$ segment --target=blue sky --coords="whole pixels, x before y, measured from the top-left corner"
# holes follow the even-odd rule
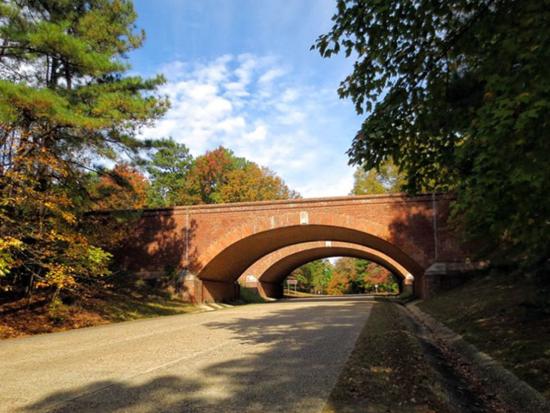
[[[195,156],[223,144],[239,156],[243,156],[275,171],[291,187],[306,197],[345,195],[351,191],[353,168],[347,165],[346,151],[361,122],[349,101],[339,100],[336,91],[339,83],[351,70],[352,63],[340,56],[325,60],[309,48],[319,35],[329,30],[335,7],[331,0],[135,0],[139,27],[146,31],[147,37],[144,46],[129,56],[134,71],[146,76],[163,72],[169,81],[160,91],[170,97],[172,104],[170,111],[155,126],[142,131],[145,137],[172,137],[188,146]]]

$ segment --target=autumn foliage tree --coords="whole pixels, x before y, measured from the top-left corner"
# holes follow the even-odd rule
[[[326,259],[316,260],[303,265],[297,269],[293,271],[290,275],[298,281],[298,288],[302,291],[319,293],[332,295],[357,294],[375,292],[399,293],[399,285],[395,277],[390,271],[376,263],[367,260],[348,257],[339,257],[334,263]]]
[[[104,171],[100,176],[95,178],[90,186],[93,205],[94,209],[107,210],[141,209],[146,207],[148,203],[148,193],[150,185],[146,177],[136,168],[124,163],[119,163],[112,170]]]
[[[89,174],[89,188],[95,209],[103,209],[114,210],[167,207],[207,203],[223,203],[270,200],[295,198],[299,195],[287,187],[283,180],[270,170],[246,159],[237,157],[228,149],[220,147],[194,159],[186,146],[171,139],[161,139],[151,143],[151,147],[146,149],[145,156],[137,159],[134,165],[123,163],[118,164],[112,169],[103,169],[97,174]]]
[[[220,188],[218,200],[225,203],[232,202],[258,201],[296,198],[298,196],[296,192],[290,190],[282,180],[272,171],[264,167],[260,167],[256,164],[252,162],[248,162],[244,167],[232,170],[227,175],[226,183]]]
[[[298,281],[298,286],[301,290],[316,293],[326,293],[326,290],[332,278],[333,267],[329,260],[324,259],[320,259],[305,264],[293,271],[290,275]]]
[[[369,292],[374,291],[396,293],[399,291],[399,286],[396,279],[396,276],[392,274],[389,270],[380,265],[367,260],[356,259],[355,262],[355,267],[361,281],[361,287],[364,292]]]
[[[241,202],[284,199],[295,198],[299,196],[295,191],[290,190],[280,177],[271,171],[243,158],[235,156],[233,152],[223,147],[219,147],[198,157],[193,161],[182,192],[181,201],[186,204]]]
[[[183,194],[184,203],[198,204],[199,203],[220,203],[219,189],[226,184],[228,173],[233,170],[244,166],[246,162],[243,158],[237,158],[228,150],[222,147],[207,152],[203,155],[198,157],[194,160],[189,172]]]
[[[338,272],[334,272],[331,277],[326,288],[326,294],[336,296],[347,294],[349,290],[349,278],[342,274]]]
[[[151,79],[124,75],[129,67],[125,59],[126,54],[141,45],[145,34],[135,29],[136,14],[130,1],[124,0],[90,0],[56,1],[8,0],[0,2],[0,282],[3,290],[17,290],[24,286],[28,294],[36,287],[47,287],[54,299],[61,289],[71,287],[81,281],[108,273],[109,254],[90,242],[79,223],[80,214],[89,208],[90,199],[87,192],[88,172],[93,166],[92,160],[108,158],[116,160],[122,152],[131,157],[143,144],[135,139],[136,130],[164,114],[167,103],[155,95],[155,90],[163,81],[162,76]]]

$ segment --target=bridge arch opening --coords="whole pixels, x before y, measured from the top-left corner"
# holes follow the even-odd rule
[[[370,294],[379,295],[400,295],[404,290],[404,280],[385,267],[372,261],[350,255],[343,256],[339,255],[309,261],[299,267],[293,269],[279,286],[283,290],[282,294],[276,296],[268,295],[269,287],[278,285],[269,285],[266,290],[266,283],[259,284],[258,292],[267,298],[275,298],[286,297],[291,298],[309,296],[323,295],[328,296],[350,296]],[[408,284],[409,290],[413,287]]]
[[[242,277],[246,277],[249,274],[257,272],[258,290],[261,295],[273,298],[282,297],[282,284],[285,278],[296,269],[309,262],[332,257],[347,257],[361,259],[376,263],[391,272],[398,280],[401,291],[412,292],[414,277],[406,268],[390,257],[374,249],[351,243],[328,241],[323,242],[314,242],[298,244],[280,249],[259,260],[246,270]]]
[[[389,241],[364,229],[366,224],[347,219],[344,223],[334,224],[315,224],[283,226],[260,231],[253,227],[238,228],[227,235],[227,239],[219,241],[203,258],[204,266],[196,274],[201,281],[211,299],[216,300],[230,299],[235,298],[235,290],[223,285],[228,284],[233,285],[241,274],[255,262],[273,252],[287,246],[314,241],[334,241],[350,243],[369,248],[391,259],[418,280],[422,277],[423,269],[421,265],[407,253]],[[329,256],[352,254],[357,255],[355,251],[350,251],[345,254],[331,252]],[[223,291],[227,291],[230,296],[225,297]],[[332,217],[332,221],[337,221]]]

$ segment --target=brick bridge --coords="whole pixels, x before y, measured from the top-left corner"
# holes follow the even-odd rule
[[[238,278],[253,274],[258,278],[260,292],[269,296],[281,295],[281,284],[290,271],[309,261],[329,256],[348,256],[369,259],[386,267],[401,279],[403,288],[412,288],[417,296],[424,297],[432,293],[440,281],[434,279],[436,272],[433,268],[445,269],[451,263],[465,262],[466,256],[447,225],[449,197],[442,195],[424,195],[413,197],[401,195],[371,195],[328,198],[191,206],[146,210],[124,228],[124,245],[114,251],[117,261],[129,271],[143,277],[156,277],[170,270],[178,274],[187,298],[196,302],[235,299],[239,294]]]

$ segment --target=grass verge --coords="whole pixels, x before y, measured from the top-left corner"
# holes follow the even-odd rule
[[[284,291],[284,297],[289,298],[302,298],[317,297],[320,296],[312,293],[311,293],[299,291],[295,291],[286,289]]]
[[[421,346],[402,317],[396,305],[388,302],[375,302],[371,314],[356,343],[355,347],[342,372],[335,387],[331,393],[323,413],[388,412],[415,412],[419,413],[444,412],[448,411],[444,393],[424,356]]]
[[[480,276],[463,285],[419,304],[418,307],[463,336],[466,340],[501,363],[505,367],[550,399],[550,313],[539,310],[533,303],[537,302],[537,287],[532,279],[500,273]]]
[[[237,303],[247,304],[260,303],[265,303],[268,301],[259,294],[257,289],[253,288],[241,287],[239,296],[240,295],[239,299]]]
[[[138,283],[137,285],[90,287],[79,292],[78,297],[69,304],[57,303],[53,305],[47,305],[44,296],[37,293],[30,304],[25,300],[2,304],[0,308],[0,339],[60,331],[111,323],[161,316],[194,312],[199,311],[197,307],[173,297],[167,292]]]

